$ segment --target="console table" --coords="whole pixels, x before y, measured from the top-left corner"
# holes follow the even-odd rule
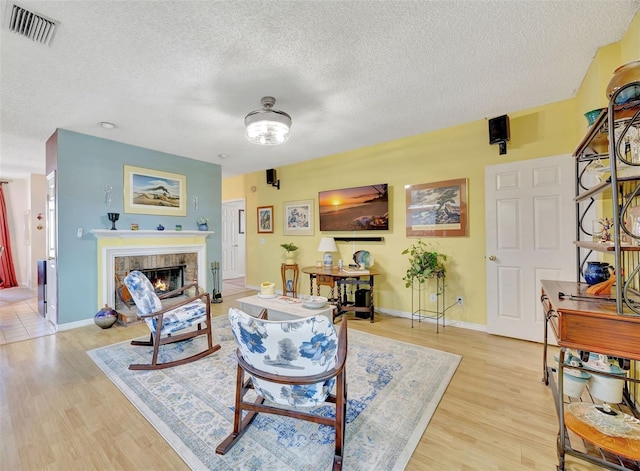
[[[320,296],[320,286],[328,286],[331,290],[331,294],[329,300],[336,305],[337,309],[334,315],[334,319],[340,315],[350,311],[366,313],[372,324],[374,321],[374,277],[381,272],[372,269],[364,270],[339,269],[338,267],[325,268],[321,267],[310,266],[302,268],[302,272],[308,274],[310,278],[310,294],[313,295],[314,289],[314,282],[316,287],[316,295]],[[347,294],[346,290],[348,285],[354,285],[358,287],[362,285],[366,286],[368,291],[368,301],[361,305],[357,302],[351,302],[347,300]],[[335,284],[338,288],[337,296],[335,296]]]

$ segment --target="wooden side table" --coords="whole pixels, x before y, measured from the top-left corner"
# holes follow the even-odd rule
[[[292,297],[297,299],[297,291],[298,283],[299,269],[297,264],[290,264],[282,263],[281,266],[281,272],[283,287],[283,295],[288,296],[290,292]],[[287,289],[287,271],[293,271],[292,289]]]

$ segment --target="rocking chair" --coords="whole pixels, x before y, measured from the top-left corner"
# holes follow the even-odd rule
[[[335,427],[335,449],[333,461],[333,470],[340,470],[342,466],[345,431],[347,396],[346,387],[347,319],[343,318],[339,336],[328,318],[320,315],[293,321],[267,321],[265,309],[258,319],[232,307],[229,312],[231,328],[237,344],[237,373],[233,432],[216,448],[216,453],[223,455],[228,452],[241,437],[258,412],[282,415]],[[302,409],[317,406],[325,402],[335,403],[335,417],[322,416]],[[252,387],[258,396],[255,402],[244,400],[244,396]],[[335,384],[336,395],[330,393]],[[265,399],[274,405],[264,403]]]
[[[193,283],[173,291],[164,294],[158,297],[149,279],[142,273],[138,271],[132,271],[125,277],[124,282],[136,305],[139,317],[144,319],[151,332],[149,341],[132,341],[131,345],[153,346],[152,360],[150,364],[131,364],[128,369],[135,370],[151,370],[171,367],[187,363],[204,357],[220,349],[220,344],[213,345],[210,309],[210,298],[207,292],[198,295],[197,283]],[[206,349],[188,357],[166,362],[158,362],[160,346],[193,338],[202,335],[206,335],[208,344]],[[164,309],[161,300],[170,297],[175,296],[195,286],[196,295]],[[188,328],[197,324],[197,329],[174,335],[175,333]]]

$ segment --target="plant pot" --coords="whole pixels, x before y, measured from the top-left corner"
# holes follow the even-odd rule
[[[208,231],[208,224],[198,224],[198,230],[201,231]]]
[[[296,263],[296,252],[294,251],[286,251],[285,253],[286,259],[285,263],[288,265],[292,265]]]

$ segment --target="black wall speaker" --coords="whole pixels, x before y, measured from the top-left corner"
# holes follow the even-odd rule
[[[509,119],[508,115],[503,115],[498,117],[494,118],[488,120],[489,134],[489,143],[492,144],[508,141],[510,138],[510,132]]]
[[[266,183],[269,184],[274,185],[272,184],[276,183],[276,170],[274,169],[267,169],[266,172]]]

